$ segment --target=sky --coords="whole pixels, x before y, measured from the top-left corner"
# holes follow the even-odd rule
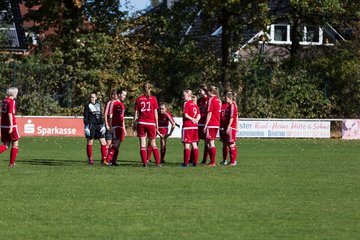
[[[149,6],[150,4],[150,0],[129,0],[130,4],[130,5],[134,7],[134,11],[141,10]]]

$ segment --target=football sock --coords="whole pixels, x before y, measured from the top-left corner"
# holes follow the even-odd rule
[[[194,162],[194,153],[192,149],[191,148],[190,158],[189,162]]]
[[[114,146],[112,146],[109,151],[107,155],[106,161],[109,162],[113,160],[114,154],[116,150]]]
[[[8,146],[4,144],[5,145],[1,145],[0,148],[0,153],[1,153],[7,150]]]
[[[210,147],[212,148],[208,149],[210,157],[210,164],[215,164],[216,160],[216,147]]]
[[[166,152],[166,147],[162,147],[161,150],[161,161],[164,161],[165,156]]]
[[[228,154],[229,151],[228,146],[224,145],[222,151],[223,156],[223,160],[227,160]]]
[[[151,154],[153,149],[152,149],[151,145],[148,145],[147,150],[147,160],[150,160],[151,158]]]
[[[230,148],[230,157],[231,163],[235,163],[237,156],[237,149],[236,145],[232,146]]]
[[[147,152],[146,148],[140,148],[140,153],[141,159],[143,163],[143,164],[147,164],[147,158],[146,160],[147,156]]]
[[[195,149],[192,149],[193,156],[194,156],[193,160],[193,164],[198,164],[199,153],[198,148],[193,148]]]
[[[116,162],[118,157],[119,151],[119,149],[117,148],[114,153],[112,160],[115,164]]]
[[[101,146],[100,150],[101,148],[102,161],[105,161],[107,158],[107,154],[108,150],[106,145],[101,145]]]
[[[189,164],[190,156],[191,152],[189,148],[184,148],[184,164],[187,165]]]
[[[92,145],[88,144],[87,147],[87,154],[89,162],[91,159],[92,161],[92,155],[93,157],[92,153],[93,155],[92,150]]]
[[[16,157],[18,153],[18,147],[14,147],[14,145],[11,149],[10,156],[10,165],[13,165],[15,163]]]
[[[155,160],[156,164],[160,164],[160,158],[158,148],[155,146],[156,147],[152,147],[153,153]]]

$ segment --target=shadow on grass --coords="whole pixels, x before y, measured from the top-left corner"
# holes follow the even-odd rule
[[[84,166],[88,166],[87,161],[72,160],[50,159],[30,159],[26,160],[19,160],[21,163],[30,165],[45,166],[79,166],[83,165]],[[142,167],[142,165],[141,161],[123,160],[118,160],[119,167]],[[167,162],[161,165],[164,167],[177,167],[182,163],[178,162]],[[104,166],[102,165],[101,165],[100,161],[95,161],[95,164],[92,166]],[[153,161],[149,163],[149,167],[155,167],[155,162]]]

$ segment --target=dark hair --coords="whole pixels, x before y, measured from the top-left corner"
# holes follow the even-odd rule
[[[120,89],[118,90],[117,90],[116,94],[119,95],[123,93],[121,92],[126,92],[126,90],[124,89]]]
[[[200,89],[205,91],[206,93],[208,90],[206,84],[201,84],[199,87]]]
[[[151,96],[151,92],[152,86],[150,83],[144,83],[143,88],[143,90],[146,96],[149,97]]]
[[[95,94],[97,97],[97,92],[94,91],[90,93],[90,95]]]
[[[211,94],[218,95],[219,93],[219,89],[215,86],[210,86],[208,90],[208,92],[213,93]]]

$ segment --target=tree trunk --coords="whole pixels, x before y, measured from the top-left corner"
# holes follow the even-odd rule
[[[231,84],[229,79],[230,61],[230,39],[231,41],[230,33],[231,35],[229,24],[230,16],[228,12],[224,6],[222,8],[222,20],[221,18],[222,24],[222,40],[221,44],[222,56],[222,73],[221,80],[222,86],[224,90],[230,90],[231,88]]]

